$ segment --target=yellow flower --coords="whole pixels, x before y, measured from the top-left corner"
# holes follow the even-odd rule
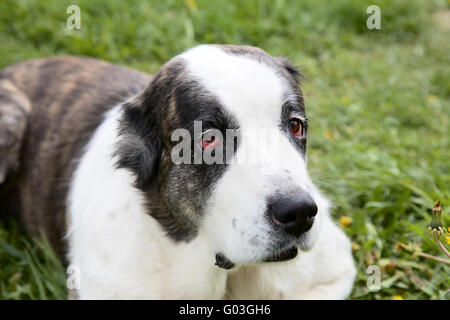
[[[333,139],[334,141],[334,137],[330,130],[326,129],[324,131],[324,135],[327,139],[332,141]]]
[[[340,99],[343,104],[348,105],[351,101],[349,97],[347,96],[341,96]]]
[[[437,98],[435,95],[429,94],[427,97],[428,100],[431,101],[435,101]]]
[[[187,6],[191,9],[196,9],[198,6],[195,0],[187,0],[186,2]]]
[[[446,236],[446,238],[445,236],[447,244],[449,244],[450,246],[450,236]]]
[[[353,220],[352,219],[351,217],[345,216],[341,216],[339,220],[341,227],[347,227],[351,225]]]
[[[352,250],[355,251],[359,250],[360,248],[360,246],[356,243],[352,243]]]
[[[402,296],[397,295],[393,297],[393,300],[404,300]]]

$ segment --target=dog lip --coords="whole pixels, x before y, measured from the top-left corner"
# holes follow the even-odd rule
[[[298,253],[298,249],[295,245],[286,249],[280,251],[272,255],[265,258],[262,262],[281,262],[285,261],[290,260],[296,257]],[[215,257],[215,265],[223,269],[227,270],[231,269],[235,267],[235,263],[228,259],[225,255],[221,253],[217,253]]]
[[[290,260],[296,257],[298,253],[298,249],[296,246],[292,246],[287,249],[280,251],[282,252],[277,252],[277,253],[264,259],[264,262],[280,262]]]

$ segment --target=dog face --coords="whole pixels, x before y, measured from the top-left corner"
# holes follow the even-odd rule
[[[243,264],[256,262],[289,260],[297,255],[297,248],[310,249],[318,230],[320,217],[318,213],[318,194],[309,177],[306,168],[306,147],[307,123],[302,95],[297,82],[298,73],[286,60],[272,57],[260,49],[251,47],[210,45],[196,47],[174,58],[157,73],[150,86],[140,95],[124,105],[124,115],[121,126],[121,140],[118,146],[118,165],[132,170],[136,177],[136,187],[144,193],[149,213],[157,220],[174,241],[189,241],[200,235],[207,237],[217,255],[219,266],[228,267],[235,263]]]

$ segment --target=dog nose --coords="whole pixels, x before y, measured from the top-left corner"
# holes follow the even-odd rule
[[[304,193],[297,197],[281,198],[269,204],[268,209],[274,222],[281,227],[284,231],[293,236],[298,237],[303,233],[307,231],[311,228],[318,210],[317,206],[313,199],[308,194]]]

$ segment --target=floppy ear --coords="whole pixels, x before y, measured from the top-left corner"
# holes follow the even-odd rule
[[[159,131],[154,117],[150,116],[149,107],[145,105],[145,95],[141,94],[132,100],[122,105],[124,113],[120,123],[119,140],[118,147],[115,155],[118,157],[117,164],[119,168],[128,168],[136,175],[135,186],[142,191],[149,191],[155,184],[155,176],[158,169],[162,151]]]
[[[287,58],[283,57],[275,57],[275,60],[291,75],[297,84],[299,84],[300,78],[302,78],[302,75],[298,69],[298,68],[293,65]]]

